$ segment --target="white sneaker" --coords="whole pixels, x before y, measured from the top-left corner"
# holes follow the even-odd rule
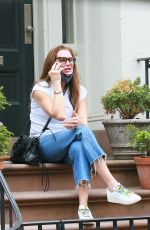
[[[114,191],[110,192],[107,187],[107,198],[108,202],[117,203],[125,205],[128,205],[133,204],[141,200],[141,197],[133,192],[130,191],[120,184],[118,185],[114,188]]]
[[[90,210],[87,206],[83,205],[80,205],[78,211],[78,215],[80,220],[84,220],[93,219],[93,218],[92,214]]]

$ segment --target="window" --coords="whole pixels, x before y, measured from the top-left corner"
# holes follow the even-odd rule
[[[71,44],[74,43],[74,28],[73,11],[73,0],[61,0],[62,2],[62,41],[63,43],[67,43]]]

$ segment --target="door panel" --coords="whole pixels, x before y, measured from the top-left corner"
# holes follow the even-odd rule
[[[8,127],[10,131],[14,132],[16,136],[20,135],[27,120],[29,112],[29,100],[30,92],[34,80],[33,61],[33,44],[25,44],[24,33],[24,4],[31,4],[32,8],[32,0],[0,0],[0,56],[3,57],[3,65],[0,65],[0,86],[4,86],[4,93],[8,100],[11,104],[11,107],[9,107],[3,111],[0,111],[0,120]]]

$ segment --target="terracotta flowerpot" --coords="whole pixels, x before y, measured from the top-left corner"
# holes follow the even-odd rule
[[[1,161],[0,164],[0,170],[3,170],[4,168],[4,162]]]
[[[11,156],[0,156],[0,162],[6,161],[10,161],[11,160]]]
[[[150,189],[150,157],[134,157],[134,161],[136,165],[139,178],[140,184],[143,189]]]

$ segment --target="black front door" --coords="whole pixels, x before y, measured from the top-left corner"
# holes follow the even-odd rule
[[[7,126],[10,131],[14,132],[15,136],[20,135],[24,127],[28,117],[29,111],[29,106],[30,92],[33,84],[34,78],[33,55],[32,22],[32,0],[0,0],[0,86],[4,86],[4,93],[11,106],[4,110],[5,111],[0,111],[0,122],[2,122]]]

